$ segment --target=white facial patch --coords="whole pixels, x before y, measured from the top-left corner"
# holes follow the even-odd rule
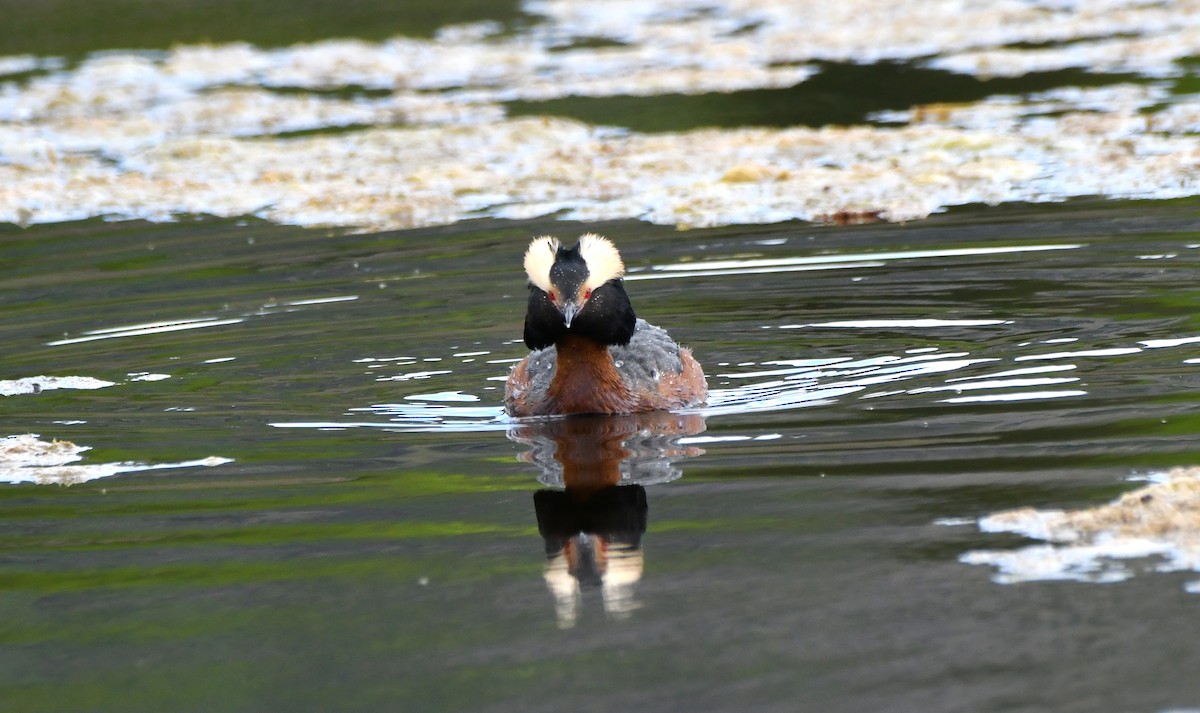
[[[579,240],[579,250],[588,268],[588,277],[583,286],[589,290],[595,289],[612,279],[620,278],[624,272],[624,265],[618,251],[611,241],[597,234],[589,233],[581,236]]]
[[[524,256],[524,268],[530,282],[540,289],[548,293],[551,289],[550,274],[551,267],[554,263],[560,243],[557,238],[550,236],[542,236],[534,238]]]

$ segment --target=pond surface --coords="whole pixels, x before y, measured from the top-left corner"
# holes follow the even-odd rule
[[[1029,540],[979,531],[974,519],[1009,507],[1094,507],[1138,486],[1133,479],[1200,462],[1199,202],[1086,202],[952,211],[916,224],[820,227],[798,223],[685,231],[634,223],[468,222],[441,228],[364,235],[210,219],[163,225],[101,221],[3,229],[1,436],[31,433],[77,446],[62,459],[5,468],[0,506],[0,696],[13,711],[414,710],[438,711],[689,710],[1155,711],[1200,706],[1196,571],[1160,572],[1152,559],[1069,580],[1009,583],[991,566],[964,563],[969,552],[1019,549]],[[713,390],[707,408],[674,415],[513,423],[499,408],[507,368],[527,352],[520,339],[525,290],[519,259],[530,236],[551,232],[568,239],[590,229],[611,236],[624,253],[634,307],[695,350]]]

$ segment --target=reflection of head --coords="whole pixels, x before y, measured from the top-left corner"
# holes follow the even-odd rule
[[[667,482],[681,475],[674,462],[702,453],[702,449],[678,443],[681,437],[703,432],[705,425],[701,416],[653,412],[626,416],[574,417],[522,424],[508,431],[510,439],[531,446],[520,458],[541,468],[540,482],[562,489],[537,491],[534,498],[539,531],[544,539],[548,558],[545,579],[555,598],[560,628],[574,626],[583,588],[600,588],[607,615],[622,619],[638,606],[632,594],[643,573],[642,537],[648,520],[644,484]]]
[[[604,487],[582,500],[569,491],[543,490],[535,493],[534,499],[539,531],[544,540],[548,559],[545,580],[555,597],[560,627],[568,627],[574,624],[582,587],[600,587],[606,612],[611,616],[624,617],[637,605],[633,598],[633,586],[641,578],[643,563],[640,541],[646,527],[647,513],[645,490],[638,485]]]

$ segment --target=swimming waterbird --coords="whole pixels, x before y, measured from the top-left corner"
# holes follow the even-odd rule
[[[575,247],[564,247],[556,237],[535,237],[524,256],[524,266],[529,282],[529,299],[524,325],[524,343],[534,351],[513,368],[505,385],[505,408],[513,416],[568,414],[623,414],[702,405],[708,392],[704,372],[689,350],[676,344],[663,329],[637,318],[623,284],[624,264],[615,246],[606,238],[591,233],[581,236]]]

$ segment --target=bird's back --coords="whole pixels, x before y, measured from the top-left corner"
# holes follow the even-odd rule
[[[702,404],[707,396],[707,384],[702,370],[688,349],[681,347],[670,338],[666,331],[638,318],[629,344],[608,346],[607,350],[631,400],[627,407],[616,409],[605,405],[612,402],[609,394],[595,394],[595,408],[578,408],[573,412],[612,413],[681,408]],[[553,402],[551,385],[556,371],[558,354],[555,346],[533,352],[514,368],[506,384],[505,405],[510,414],[519,416],[560,413]]]

